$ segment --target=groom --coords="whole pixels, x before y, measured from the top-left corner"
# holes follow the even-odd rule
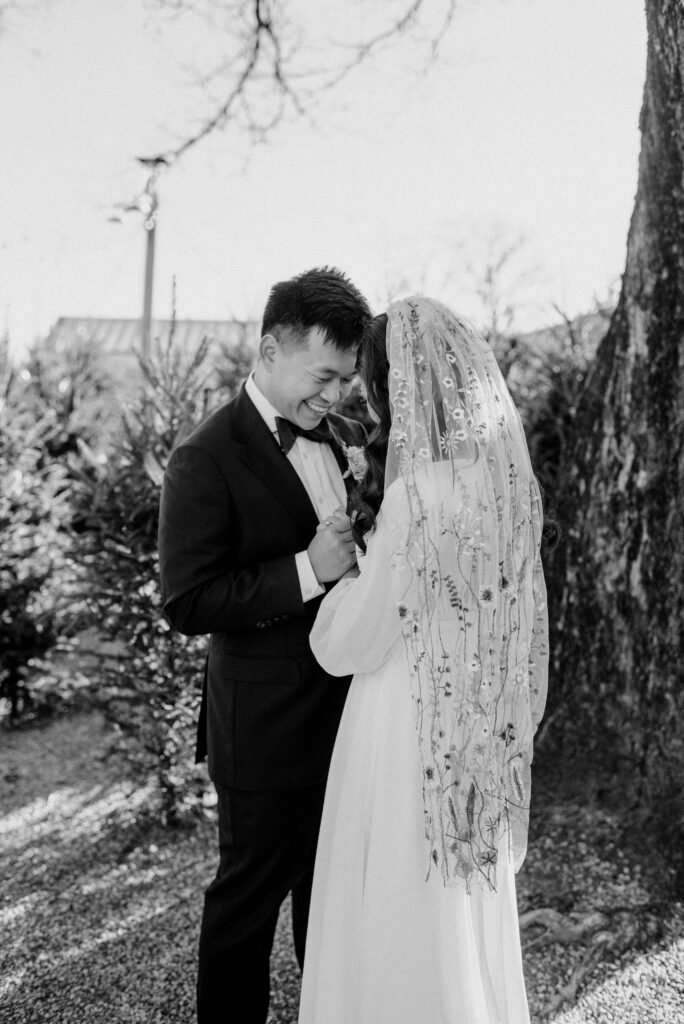
[[[329,411],[348,394],[355,376],[358,343],[371,314],[364,297],[338,270],[314,269],[273,287],[265,309],[257,366],[236,398],[217,411],[173,452],[165,476],[161,500],[159,546],[164,610],[172,625],[186,635],[211,633],[198,731],[197,760],[208,753],[209,772],[217,792],[220,860],[217,875],[206,891],[199,949],[198,1014],[199,1024],[265,1024],[270,999],[269,959],[280,905],[291,891],[295,950],[302,966],[315,851],[328,767],[349,680],[330,677],[315,662],[307,640],[322,596],[356,561],[345,505],[351,482],[343,446],[363,443],[362,427]]]

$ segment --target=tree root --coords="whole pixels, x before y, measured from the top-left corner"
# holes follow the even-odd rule
[[[582,983],[608,953],[619,955],[630,949],[639,947],[658,939],[662,932],[662,917],[658,912],[668,905],[664,901],[658,901],[633,906],[603,907],[580,913],[563,914],[550,907],[537,908],[520,915],[520,931],[536,928],[544,929],[526,942],[524,948],[528,949],[553,943],[569,944],[580,942],[589,944],[585,954],[573,971],[570,979],[544,1008],[546,1016],[558,1010],[564,1002],[574,1003]]]

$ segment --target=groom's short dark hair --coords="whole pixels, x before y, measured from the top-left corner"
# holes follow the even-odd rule
[[[262,336],[269,333],[278,333],[277,328],[286,328],[288,335],[301,335],[314,326],[321,328],[330,342],[342,350],[349,350],[359,345],[362,334],[372,315],[367,302],[360,292],[343,273],[335,268],[324,267],[311,269],[289,280],[278,283],[272,288],[265,308],[262,325]]]

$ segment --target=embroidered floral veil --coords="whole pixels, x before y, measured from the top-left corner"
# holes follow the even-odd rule
[[[518,869],[524,858],[527,841],[532,740],[545,704],[548,654],[546,595],[539,551],[542,527],[541,498],[531,466],[521,421],[488,343],[468,324],[435,300],[415,297],[393,303],[388,311],[389,390],[393,416],[388,451],[382,513],[392,538],[391,580],[407,651],[423,772],[423,787],[429,870],[437,866],[446,883],[477,880],[486,888],[496,889],[497,860],[507,847]]]

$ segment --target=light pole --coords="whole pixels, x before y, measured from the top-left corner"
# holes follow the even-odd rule
[[[141,323],[141,352],[144,360],[149,360],[151,341],[151,328],[156,230],[156,225],[159,203],[156,187],[156,183],[161,167],[168,164],[164,158],[156,157],[154,158],[137,158],[139,163],[148,168],[150,172],[144,191],[140,197],[137,207],[143,212],[146,235],[143,307]]]
[[[112,223],[122,224],[123,215],[134,213],[143,215],[143,222],[146,235],[142,316],[140,322],[140,352],[145,361],[149,359],[150,351],[156,230],[159,202],[156,186],[157,179],[162,168],[169,163],[162,157],[136,158],[149,172],[144,190],[132,203],[116,205],[115,210],[122,211],[113,213],[108,219]]]

